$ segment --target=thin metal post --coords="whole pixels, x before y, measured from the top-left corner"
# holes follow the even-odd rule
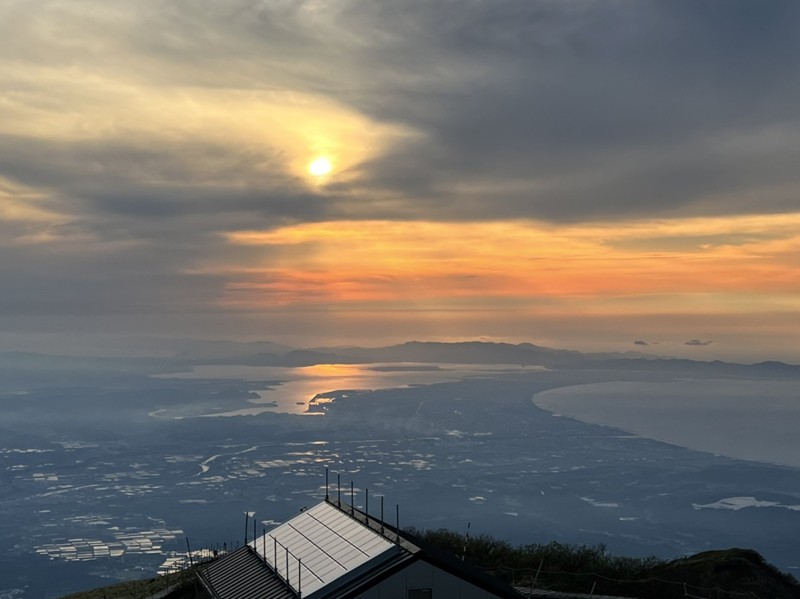
[[[384,533],[384,498],[383,494],[380,498],[380,511],[381,531],[382,536]]]
[[[368,527],[369,525],[369,492],[368,488],[365,488],[365,513],[366,523]]]
[[[262,556],[265,563],[266,564],[267,563],[266,550],[266,533],[265,528],[262,527]]]
[[[532,585],[532,588],[535,588],[540,573],[543,565],[544,560],[543,558],[540,562],[539,566]]]
[[[354,515],[354,484],[351,480],[350,485],[351,505],[350,504],[351,510],[351,515]]]
[[[301,560],[302,559],[298,558],[298,596],[302,598],[302,588],[301,583],[302,569],[302,565]]]
[[[249,517],[249,512],[245,511],[245,523],[244,540],[244,544],[247,544],[248,531]]]
[[[461,560],[462,561],[464,561],[468,543],[469,541],[470,527],[471,523],[469,522],[468,522],[466,535],[465,536],[462,553]]]
[[[190,566],[192,567],[194,566],[192,554],[190,549],[188,536],[187,535],[186,540],[187,552],[189,559]]]
[[[327,466],[325,469],[325,501],[329,501],[329,469]]]
[[[277,553],[277,540],[274,536],[273,538],[274,544],[273,550],[274,548],[273,557],[273,564],[276,574],[279,574],[278,570]]]
[[[256,549],[257,531],[257,522],[254,517],[253,522],[253,535],[254,549]]]
[[[341,475],[337,473],[337,503],[338,507],[341,507]]]
[[[400,541],[400,523],[399,508],[399,504],[396,504],[396,537],[398,544]]]
[[[289,576],[289,554],[288,547],[285,547],[285,555],[286,577],[286,583],[288,589],[290,587]]]

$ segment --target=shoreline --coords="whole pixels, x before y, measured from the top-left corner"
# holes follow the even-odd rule
[[[551,413],[592,424],[613,427],[641,437],[689,449],[737,459],[800,469],[800,439],[796,433],[800,428],[800,402],[794,381],[726,380],[685,380],[666,382],[641,382],[617,381],[562,387],[543,391],[532,396],[534,405]]]

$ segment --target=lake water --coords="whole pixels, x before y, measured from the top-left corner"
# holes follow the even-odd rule
[[[497,375],[504,372],[519,372],[522,368],[512,365],[486,365],[393,363],[389,364],[329,364],[300,367],[280,367],[225,365],[204,365],[195,367],[192,371],[158,376],[162,378],[235,380],[244,381],[281,381],[275,387],[257,390],[260,399],[250,401],[254,406],[225,412],[209,412],[200,416],[231,416],[254,415],[268,411],[309,415],[318,415],[322,412],[309,412],[309,401],[317,395],[339,390],[378,390],[455,381],[470,377]]]
[[[732,380],[686,380],[660,383],[626,382],[609,382],[567,387],[545,391],[534,396],[533,401],[538,407],[585,422],[616,427],[637,435],[697,450],[743,459],[800,467],[800,389],[796,381]]]

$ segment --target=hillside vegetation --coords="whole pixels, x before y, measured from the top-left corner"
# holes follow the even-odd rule
[[[208,596],[202,593],[195,573],[197,566],[176,573],[140,580],[129,581],[64,596],[62,599],[191,599]]]
[[[487,535],[469,537],[445,529],[423,531],[415,530],[408,531],[422,543],[447,552],[468,563],[519,588],[524,593],[530,589],[650,599],[800,599],[800,585],[792,576],[782,572],[767,562],[755,550],[733,549],[704,552],[690,557],[666,561],[654,557],[636,558],[609,555],[603,546],[575,546],[556,542],[515,546]],[[62,599],[193,599],[207,597],[198,586],[193,571],[189,570],[169,576],[129,582],[69,595]]]
[[[754,599],[800,599],[800,586],[795,578],[778,570],[754,550],[734,549],[704,552],[690,557],[667,561],[653,557],[635,558],[609,555],[604,546],[576,546],[556,542],[518,546],[484,535],[469,538],[445,529],[425,531],[414,531],[415,535],[424,542],[444,550],[517,587],[542,589],[599,595],[613,595],[646,599],[668,599],[690,597],[717,599],[747,598]]]

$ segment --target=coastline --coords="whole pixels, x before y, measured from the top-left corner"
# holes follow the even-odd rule
[[[800,402],[795,381],[737,380],[681,380],[668,382],[607,382],[557,388],[535,394],[531,399],[536,406],[549,412],[587,423],[618,428],[634,435],[691,449],[743,460],[762,462],[800,469],[800,439],[796,433],[800,428]]]

